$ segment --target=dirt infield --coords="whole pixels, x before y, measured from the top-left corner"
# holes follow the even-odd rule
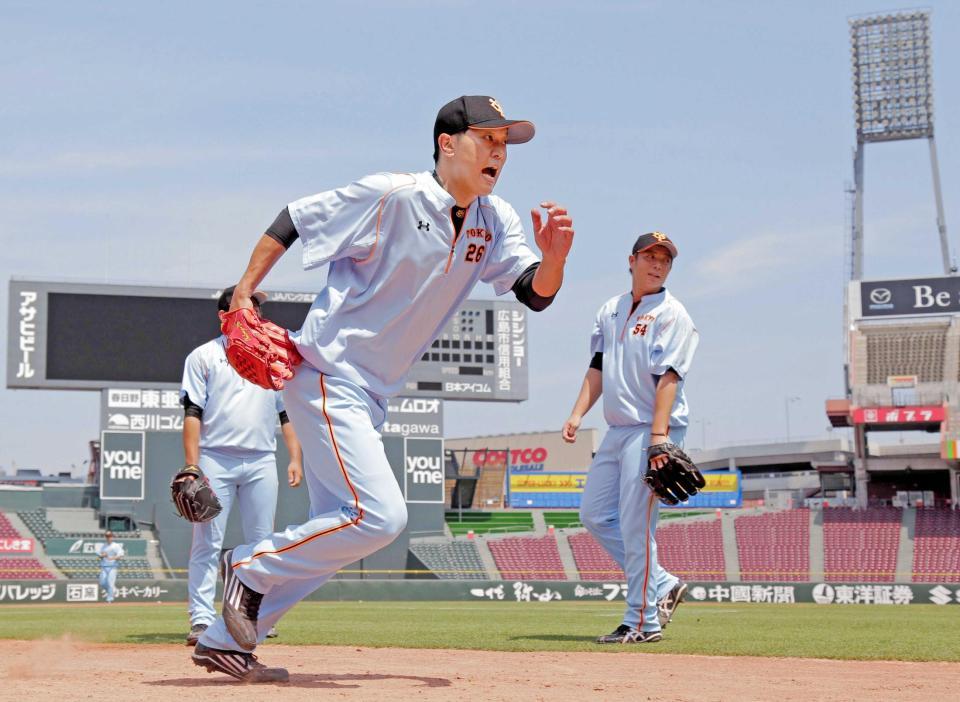
[[[268,645],[260,650],[265,664],[289,668],[290,683],[257,686],[241,693],[248,699],[295,700],[453,700],[558,701],[608,698],[650,700],[775,700],[779,702],[825,700],[930,700],[947,698],[960,687],[960,663],[863,662],[764,658],[588,653],[518,653]],[[145,702],[191,699],[236,701],[238,682],[191,665],[187,646],[92,644],[63,639],[52,641],[0,641],[0,700],[135,700]]]

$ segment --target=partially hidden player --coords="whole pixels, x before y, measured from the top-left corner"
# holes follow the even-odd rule
[[[687,585],[658,565],[655,535],[659,509],[657,496],[644,481],[648,466],[648,448],[655,445],[682,444],[688,423],[688,408],[683,388],[700,336],[684,307],[664,286],[678,252],[674,243],[660,231],[639,235],[628,258],[632,289],[605,302],[597,314],[591,338],[592,359],[572,411],[561,432],[565,441],[574,442],[583,417],[602,395],[604,418],[610,426],[590,467],[581,505],[581,522],[624,571],[628,585],[627,604],[623,622],[613,633],[598,637],[598,643],[643,643],[661,641],[662,632],[685,594]],[[653,458],[654,465],[666,457]]]
[[[405,376],[479,281],[489,283],[499,295],[512,291],[520,301],[536,312],[547,307],[559,289],[574,233],[567,209],[552,202],[541,203],[547,214],[532,210],[533,233],[541,258],[529,248],[519,216],[509,204],[491,194],[506,164],[508,144],[527,143],[535,134],[532,122],[507,119],[498,101],[488,96],[462,96],[440,108],[433,130],[434,172],[371,175],[346,186],[300,199],[285,207],[256,246],[235,292],[231,313],[251,304],[250,295],[296,238],[301,240],[305,270],[329,264],[328,277],[299,331],[290,335],[304,361],[284,388],[284,402],[303,445],[305,474],[311,499],[310,521],[225,553],[225,596],[222,616],[202,635],[192,658],[196,664],[248,681],[287,679],[283,668],[265,668],[249,654],[286,610],[319,587],[339,569],[393,542],[406,526],[407,516],[404,498],[385,455],[379,430],[386,418],[387,398],[403,389]]]
[[[227,362],[225,337],[221,336],[194,349],[186,358],[180,397],[184,408],[183,443],[186,466],[177,475],[178,479],[207,480],[222,508],[212,519],[195,521],[188,570],[188,588],[190,629],[185,641],[192,647],[216,617],[214,603],[219,559],[231,507],[237,505],[245,541],[261,540],[273,532],[278,493],[276,454],[276,429],[278,421],[290,459],[287,469],[288,484],[294,488],[301,483],[303,470],[300,444],[285,411],[280,393],[259,387],[241,377]],[[228,311],[235,287],[224,289],[218,300],[218,310]],[[268,295],[257,290],[248,299],[257,313]]]

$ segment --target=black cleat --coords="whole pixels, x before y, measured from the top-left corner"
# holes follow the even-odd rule
[[[284,682],[289,682],[289,672],[283,668],[271,668],[259,663],[256,656],[250,653],[218,649],[207,647],[201,644],[197,644],[191,658],[195,665],[205,668],[209,672],[219,672],[224,673],[238,680],[251,683]]]
[[[672,620],[673,615],[678,607],[683,601],[688,588],[687,584],[679,580],[666,596],[657,602],[658,612],[658,618],[662,629],[666,627]]]
[[[662,635],[660,631],[646,632],[638,630],[622,623],[618,628],[609,634],[598,637],[596,641],[599,644],[618,644],[641,643],[650,643],[657,642],[662,640]]]
[[[189,646],[193,646],[197,644],[200,637],[203,633],[208,628],[207,624],[200,623],[192,625],[190,631],[186,637],[186,644]]]
[[[227,629],[239,647],[247,651],[253,651],[257,645],[257,624],[259,609],[263,595],[249,588],[236,577],[231,566],[232,549],[225,552],[221,559],[220,570],[224,583],[222,614]]]
[[[279,634],[276,628],[277,627],[271,627],[267,634],[266,633],[266,638],[277,638]]]

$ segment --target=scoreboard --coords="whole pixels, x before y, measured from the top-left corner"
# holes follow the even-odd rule
[[[196,347],[220,333],[215,303],[222,291],[218,289],[70,283],[10,280],[8,311],[7,388],[85,389],[126,388],[179,388],[186,355]],[[412,368],[402,395],[450,399],[516,401],[528,399],[526,327],[526,308],[515,301],[467,300]],[[315,297],[313,293],[272,291],[264,307],[264,315],[284,328],[299,329]]]

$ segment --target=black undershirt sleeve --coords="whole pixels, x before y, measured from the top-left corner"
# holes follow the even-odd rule
[[[288,249],[299,237],[287,207],[285,207],[280,212],[272,224],[265,230],[265,235],[269,236]]]
[[[520,302],[532,310],[538,312],[547,308],[553,301],[555,296],[543,297],[537,294],[533,288],[533,280],[540,263],[536,262],[523,271],[512,286],[512,290],[519,302]]]
[[[595,352],[588,367],[590,368],[602,371],[603,365],[603,352]]]
[[[281,426],[282,426],[290,422],[286,411],[280,411],[279,414],[279,419]]]
[[[201,420],[203,411],[201,407],[190,400],[189,395],[185,393],[181,401],[184,408],[184,417],[194,417]]]

